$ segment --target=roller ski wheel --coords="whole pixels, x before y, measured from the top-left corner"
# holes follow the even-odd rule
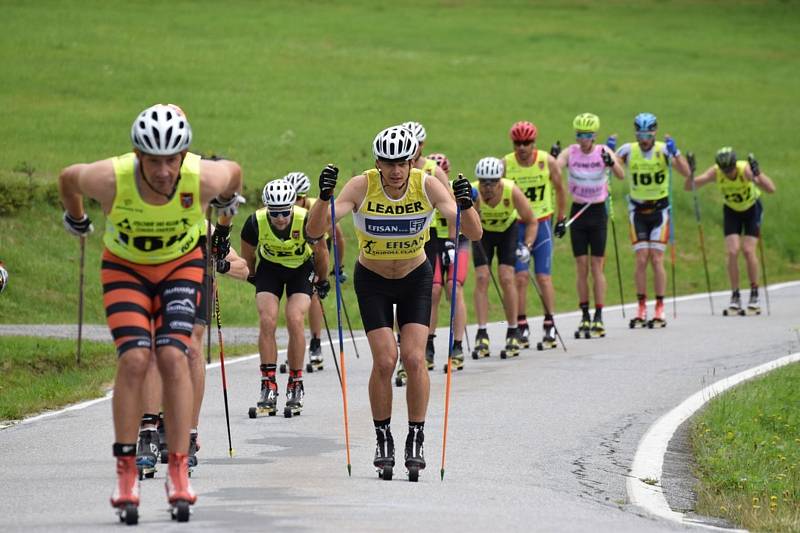
[[[386,481],[391,481],[393,476],[393,465],[384,465],[384,466],[377,468],[378,478]]]
[[[579,339],[583,338],[586,339],[590,339],[591,335],[590,331],[591,329],[591,323],[589,319],[583,319],[580,323],[577,329],[574,334],[574,339]]]
[[[407,467],[407,473],[409,482],[418,482],[419,478],[419,476],[420,468],[416,466],[409,466],[411,467]]]
[[[451,365],[453,371],[458,371],[463,370],[464,362],[463,355],[461,358],[455,357],[451,358]],[[443,372],[446,374],[448,371],[448,364],[443,364]]]
[[[653,318],[647,322],[647,327],[650,329],[657,329],[664,328],[668,325],[665,319],[657,318]]]
[[[401,361],[396,372],[395,381],[395,385],[398,387],[402,387],[406,385],[407,379],[407,373],[404,368]]]
[[[279,366],[279,372],[282,374],[286,374],[288,369],[288,361],[284,363],[281,363]]]
[[[545,339],[537,343],[537,350],[542,351],[557,348],[557,343],[555,339]]]
[[[594,321],[592,324],[588,338],[603,338],[607,335],[603,324],[601,321]]]
[[[249,408],[248,414],[249,418],[253,419],[262,416],[275,416],[277,409],[277,394],[278,396],[277,385],[273,378],[262,378],[262,386],[260,394],[260,398],[255,407]]]
[[[312,373],[316,371],[320,371],[324,370],[324,366],[321,360],[320,362],[310,362],[306,364],[306,370],[308,373]]]
[[[730,307],[723,310],[723,316],[745,316],[746,314],[745,310],[741,308],[737,307]]]
[[[303,407],[304,389],[302,380],[293,381],[291,377],[287,387],[287,399],[284,411],[284,418],[290,418],[300,415]]]
[[[170,510],[171,519],[180,522],[188,522],[190,517],[191,513],[190,503],[185,500],[177,500],[173,503],[170,503]]]
[[[395,386],[398,387],[403,387],[405,384],[405,382],[402,377],[398,376],[396,376],[395,379]]]
[[[120,522],[123,522],[127,525],[137,525],[139,517],[138,511],[138,507],[136,504],[128,502],[121,505],[117,507],[117,513]]]
[[[629,325],[629,329],[639,329],[649,327],[649,322],[645,319],[637,317],[630,320]]]
[[[476,360],[482,358],[490,357],[489,338],[481,336],[476,338],[475,347],[471,353],[472,358]]]
[[[519,326],[518,335],[519,333],[519,347],[522,349],[526,349],[530,347],[530,331],[528,326],[526,322],[526,324]]]
[[[756,316],[761,314],[761,308],[759,307],[749,307],[749,305],[745,312],[746,316]]]
[[[506,337],[506,344],[505,349],[501,350],[500,355],[501,359],[504,359],[519,356],[520,350],[520,346],[519,341],[517,337]]]

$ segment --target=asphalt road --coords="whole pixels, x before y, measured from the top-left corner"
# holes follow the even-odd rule
[[[664,330],[630,330],[619,310],[609,309],[605,316],[608,333],[606,339],[574,340],[571,335],[578,316],[556,317],[569,352],[524,350],[518,359],[499,360],[504,324],[491,327],[492,358],[468,362],[454,377],[450,409],[445,479],[440,482],[445,377],[440,368],[447,340],[446,330],[437,336],[437,370],[431,375],[432,389],[425,443],[428,466],[417,483],[408,483],[400,466],[391,482],[379,481],[371,465],[375,441],[366,389],[370,366],[367,341],[360,341],[361,360],[356,358],[346,342],[352,477],[347,476],[339,382],[326,346],[326,370],[306,376],[306,407],[301,417],[248,419],[247,410],[256,400],[260,383],[257,360],[228,361],[227,375],[235,458],[229,458],[219,368],[209,370],[200,434],[202,447],[192,483],[200,496],[189,525],[171,523],[166,510],[163,467],[153,480],[143,480],[139,529],[261,531],[273,530],[440,531],[675,531],[685,527],[649,517],[626,501],[626,477],[640,437],[655,420],[690,395],[718,379],[798,350],[797,317],[800,283],[770,291],[772,316],[722,318],[719,313],[728,296],[715,297],[717,316],[711,316],[706,296],[678,301],[678,319],[671,319],[672,305],[669,301],[670,325]],[[0,430],[0,512],[5,530],[103,530],[121,527],[107,501],[114,484],[113,440],[110,401],[101,401],[86,408]],[[400,445],[404,439],[406,424],[404,389],[396,389],[392,431]],[[279,378],[282,395],[286,377]]]

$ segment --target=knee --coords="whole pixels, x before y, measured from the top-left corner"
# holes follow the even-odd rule
[[[482,269],[476,271],[476,285],[481,288],[485,288],[488,287],[488,282],[489,276],[488,272],[487,272]]]
[[[514,277],[513,270],[501,269],[499,273],[499,280],[502,285],[508,285],[514,283]]]
[[[133,350],[129,350],[123,354],[118,363],[119,370],[118,377],[134,381],[140,381],[144,379],[151,362],[152,358],[149,351]]]
[[[427,372],[427,365],[423,362],[424,358],[421,352],[415,354],[409,353],[401,354],[402,359],[407,373],[412,374],[419,372]]]
[[[375,357],[373,361],[373,371],[380,376],[389,379],[393,373],[397,363],[397,356],[387,355],[382,357]]]
[[[442,286],[439,284],[433,284],[432,287],[432,297],[435,298],[439,298],[441,295],[442,290]]]
[[[261,333],[270,332],[274,332],[277,326],[277,322],[276,317],[264,314],[265,315],[260,316],[259,322]]]
[[[304,329],[305,317],[303,313],[299,311],[293,311],[286,314],[287,328],[292,329]]]

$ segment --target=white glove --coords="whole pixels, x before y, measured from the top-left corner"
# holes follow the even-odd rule
[[[516,250],[516,256],[519,261],[524,263],[528,263],[530,259],[530,252],[528,248],[523,244],[519,243]]]
[[[442,255],[442,261],[444,268],[448,268],[454,262],[456,250],[455,249],[455,243],[449,239],[444,241],[444,249]]]
[[[94,231],[93,225],[87,214],[84,214],[83,218],[79,220],[72,218],[66,210],[63,215],[63,225],[68,232],[79,237],[85,236]]]
[[[211,200],[210,205],[215,207],[218,216],[229,217],[233,217],[238,211],[238,206],[246,203],[246,199],[238,193],[236,193],[229,199],[221,199],[217,197]]]

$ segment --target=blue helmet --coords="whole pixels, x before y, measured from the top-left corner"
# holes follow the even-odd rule
[[[655,131],[657,128],[657,120],[656,116],[651,113],[641,113],[636,116],[634,120],[634,124],[636,131]]]

